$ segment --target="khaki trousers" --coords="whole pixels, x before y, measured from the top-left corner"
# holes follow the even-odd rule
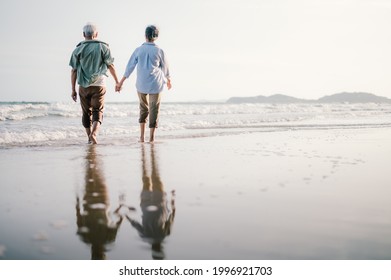
[[[139,123],[146,123],[147,121],[148,115],[149,117],[149,128],[157,128],[158,126],[158,122],[160,107],[161,94],[160,93],[156,94],[150,94],[138,93],[140,103],[139,107],[140,111],[139,119]]]

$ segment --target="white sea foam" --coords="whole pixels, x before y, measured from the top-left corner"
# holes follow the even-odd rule
[[[209,130],[207,135],[222,133],[221,129],[228,133],[230,129],[238,130],[257,129],[263,130],[296,129],[346,127],[391,126],[391,105],[370,103],[364,104],[248,104],[202,103],[168,103],[162,105],[160,118],[159,135],[166,137],[196,137],[200,135],[200,130]],[[45,145],[55,143],[65,145],[74,141],[85,138],[85,133],[81,123],[81,110],[79,104],[68,102],[62,103],[0,103],[0,147],[35,145]],[[106,137],[128,138],[137,134],[139,129],[138,118],[138,103],[108,103],[105,107],[103,124],[99,134]]]

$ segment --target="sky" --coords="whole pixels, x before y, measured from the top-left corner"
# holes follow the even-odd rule
[[[114,0],[110,1],[94,0],[0,0],[0,83],[0,101],[40,101],[55,102],[70,101],[71,90],[69,58],[77,43],[83,40],[82,29],[87,22],[94,22],[98,27],[98,39],[109,43],[119,79],[123,74],[128,60],[133,51],[145,41],[144,34],[146,25],[155,24],[160,28],[160,36],[156,43],[165,51],[169,62],[173,88],[163,93],[165,101],[198,101],[203,100],[220,101],[235,96],[248,96],[282,94],[308,99],[316,99],[326,95],[342,92],[367,92],[391,98],[391,1],[387,0],[156,0]],[[114,93],[114,80],[108,77],[106,101],[114,102],[131,102],[137,100],[134,73],[125,83],[121,93]]]

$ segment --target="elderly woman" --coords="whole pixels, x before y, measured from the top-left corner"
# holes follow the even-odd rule
[[[123,77],[120,82],[116,85],[116,90],[120,90],[125,80],[131,75],[137,65],[137,75],[136,88],[138,93],[140,104],[140,114],[139,118],[140,128],[140,142],[144,142],[144,137],[146,122],[149,115],[149,120],[150,136],[149,141],[154,143],[155,135],[155,130],[158,126],[158,122],[160,105],[161,93],[166,83],[169,90],[171,85],[169,70],[164,51],[157,46],[155,42],[159,35],[159,31],[156,26],[151,25],[146,28],[145,33],[146,42],[144,43],[134,51],[129,60]]]

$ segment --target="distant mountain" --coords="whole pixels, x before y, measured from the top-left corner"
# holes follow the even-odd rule
[[[319,103],[391,103],[391,99],[384,97],[374,95],[374,94],[362,92],[342,92],[344,93],[332,94],[334,95],[325,96],[319,99],[318,100]]]
[[[331,95],[325,96],[316,100],[301,99],[285,95],[279,94],[268,96],[262,96],[262,95],[251,97],[234,97],[230,98],[225,102],[230,103],[391,103],[391,99],[384,97],[378,96],[370,93],[358,92],[344,92]]]

